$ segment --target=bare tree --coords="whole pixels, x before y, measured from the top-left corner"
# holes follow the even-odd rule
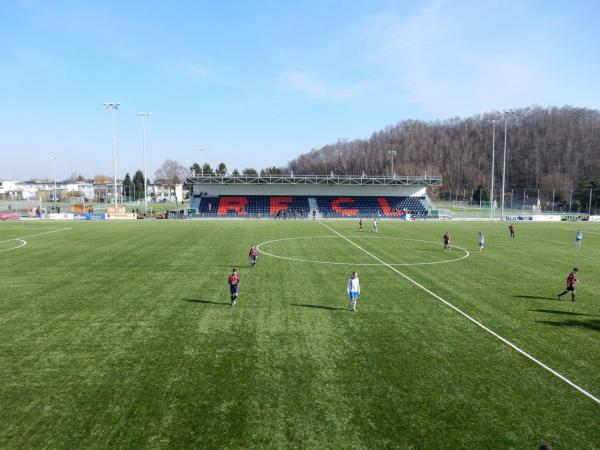
[[[425,173],[444,177],[443,191],[447,197],[452,192],[474,189],[481,184],[489,189],[491,171],[492,125],[489,120],[501,114],[494,111],[482,115],[429,122],[406,120],[373,133],[369,139],[337,142],[301,155],[289,163],[288,169],[297,174],[327,174],[331,172],[358,175],[362,174],[377,175],[389,172],[390,163],[387,150],[398,151],[394,163],[398,175],[421,175]],[[572,188],[596,177],[600,166],[600,111],[566,106],[545,108],[535,107],[519,109],[508,123],[506,182],[512,187],[527,189],[545,188],[550,191],[560,191],[563,196]],[[496,160],[495,192],[500,192],[502,147],[504,143],[503,123],[500,119],[496,127]]]
[[[188,171],[185,166],[182,165],[176,161],[167,159],[155,173],[155,182],[161,184],[168,186],[172,189],[175,196],[175,202],[177,205],[176,185],[184,183]]]

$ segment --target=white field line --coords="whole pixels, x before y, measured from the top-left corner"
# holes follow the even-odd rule
[[[19,237],[5,240],[4,241],[0,241],[0,243],[10,242],[10,241],[23,239],[31,237],[39,236],[68,230],[72,229],[70,227],[66,227],[66,228],[57,229],[41,233],[40,233],[29,235]]]
[[[14,239],[7,241],[3,241],[1,242],[20,241],[21,243],[21,244],[14,247],[2,250],[0,250],[0,253],[2,253],[18,249],[27,245],[27,241],[17,238],[18,239]]]
[[[40,236],[63,231],[70,230],[70,226],[65,228],[57,229],[46,232],[29,235],[0,241],[0,244],[15,241],[20,241],[21,243],[20,245],[7,249],[1,250],[0,253],[3,253],[9,251],[15,250],[19,248],[25,247],[28,243],[23,239],[26,238]]]
[[[377,263],[355,263],[328,261],[312,260],[276,255],[268,252],[262,249],[262,246],[265,245],[277,242],[304,239],[337,238],[339,237],[337,236],[326,235],[328,236],[315,236],[293,237],[284,238],[273,240],[263,242],[257,245],[257,250],[262,254],[270,256],[275,258],[292,261],[311,263],[317,264],[336,265],[367,266],[380,266],[383,264]],[[462,260],[470,256],[470,252],[462,247],[452,246],[461,250],[466,254],[455,259],[429,262],[403,263],[390,263],[391,266],[404,266],[427,265],[445,264]],[[401,240],[428,243],[439,245],[439,243],[431,241],[393,237],[389,238],[369,236],[364,236],[364,238],[379,239]]]
[[[558,378],[589,398],[600,406],[600,399],[584,389],[580,387],[544,363],[534,357],[519,347],[490,329],[452,304],[395,268],[360,246],[334,229],[322,222],[319,223],[351,244],[401,276],[460,314],[464,317],[478,326],[536,364],[540,366]]]
[[[579,229],[582,233],[589,234],[587,233],[591,234],[600,235],[600,232],[592,231],[586,230],[588,229],[582,229],[584,230]],[[578,231],[577,229],[565,228],[567,230],[574,231]]]

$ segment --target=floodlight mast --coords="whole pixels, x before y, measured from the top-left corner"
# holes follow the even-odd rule
[[[113,158],[114,186],[114,199],[115,213],[117,213],[118,196],[117,191],[117,179],[116,156],[116,122],[115,112],[120,108],[120,103],[116,102],[105,102],[104,105],[105,109],[111,110],[112,114],[112,136]]]
[[[394,166],[394,157],[397,153],[397,151],[393,150],[388,150],[388,154],[392,155],[391,156],[391,176],[394,177],[395,177]]]
[[[200,153],[200,161],[201,175],[204,176],[203,170],[204,166],[202,155],[202,153],[207,151],[207,149],[203,147],[196,150]]]
[[[146,211],[148,210],[147,199],[147,168],[146,145],[146,135],[145,122],[145,118],[150,116],[153,114],[150,112],[138,112],[137,115],[141,118],[142,124],[142,140],[144,163],[144,206]]]
[[[56,212],[56,204],[57,192],[56,173],[56,156],[53,156],[49,159],[51,159],[53,164],[53,167],[54,191],[53,199],[54,203],[54,212]]]
[[[496,119],[492,119],[491,121],[493,125],[493,129],[492,152],[491,178],[490,199],[490,219],[493,220],[494,216],[494,210],[493,212],[494,202],[494,186],[495,164],[495,137]],[[481,200],[481,191],[480,193],[480,202]]]
[[[505,198],[505,186],[506,164],[507,140],[507,126],[509,118],[513,116],[516,113],[512,110],[503,110],[504,126],[504,141],[503,164],[502,182],[501,205],[501,219],[502,221],[504,216]]]

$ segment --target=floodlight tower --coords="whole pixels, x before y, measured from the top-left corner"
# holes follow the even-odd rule
[[[512,110],[503,110],[504,126],[504,141],[503,164],[502,182],[501,205],[501,221],[504,216],[505,196],[505,185],[506,163],[507,139],[507,126],[509,119],[516,113]]]
[[[495,164],[495,136],[496,120],[495,118],[491,120],[493,127],[492,153],[491,187],[490,190],[490,219],[493,220],[494,214],[493,208],[494,196],[494,186]],[[481,197],[481,191],[480,194]]]
[[[395,176],[394,169],[394,165],[393,160],[394,162],[394,157],[397,153],[397,151],[393,150],[388,150],[388,154],[392,155],[391,156],[391,174],[393,178]]]
[[[203,162],[202,153],[207,151],[207,149],[205,148],[200,148],[196,150],[200,153],[200,162],[201,174],[203,177],[203,167],[204,163]]]
[[[51,156],[52,164],[53,162],[53,167],[54,191],[53,199],[54,203],[54,209],[56,212],[56,204],[57,192],[56,173],[56,156]]]
[[[146,145],[146,135],[145,122],[145,118],[150,116],[153,114],[150,112],[137,112],[137,116],[141,118],[142,126],[142,140],[144,163],[144,207],[147,212],[147,168]]]
[[[112,136],[113,158],[114,184],[114,197],[115,213],[117,213],[117,200],[118,196],[117,191],[117,179],[116,156],[116,127],[115,123],[116,119],[116,110],[118,110],[121,104],[117,102],[105,102],[104,105],[105,109],[111,110],[112,114]]]

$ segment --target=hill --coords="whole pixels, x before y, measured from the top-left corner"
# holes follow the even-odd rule
[[[466,118],[456,118],[440,121],[405,120],[374,133],[370,138],[336,142],[302,155],[289,163],[289,169],[298,174],[360,173],[375,174],[390,173],[391,160],[387,150],[395,150],[394,171],[399,175],[431,174],[444,177],[444,192],[475,188],[481,184],[487,188],[490,184],[493,125],[491,120],[496,118],[496,188],[498,193],[501,185],[502,156],[504,141],[504,122],[499,112],[491,112]],[[544,108],[535,106],[516,110],[508,125],[506,187],[534,189],[555,189],[560,193],[589,184],[589,180],[599,176],[600,158],[600,111],[569,106]]]

